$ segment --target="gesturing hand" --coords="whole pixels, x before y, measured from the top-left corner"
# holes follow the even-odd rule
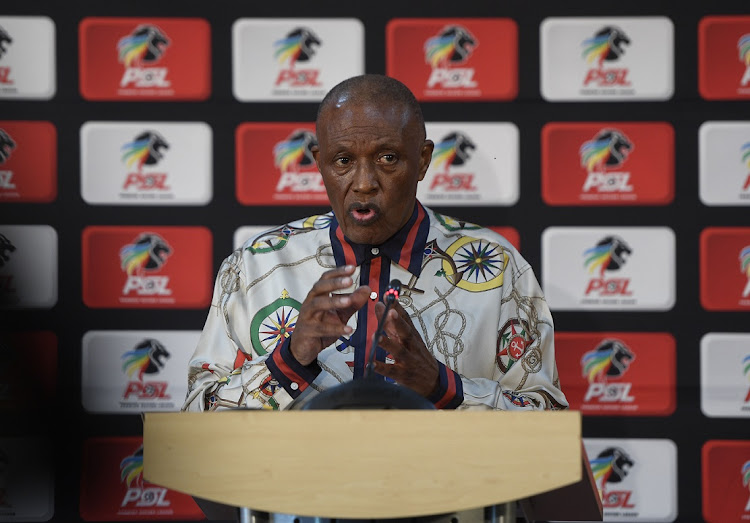
[[[352,294],[331,294],[350,287],[353,282],[351,277],[355,269],[352,265],[326,271],[312,287],[301,306],[297,321],[291,339],[290,350],[295,359],[302,365],[307,365],[314,361],[322,350],[336,341],[340,336],[351,334],[353,329],[346,324],[351,316],[367,302],[371,291],[368,286],[359,287]]]
[[[378,373],[392,379],[397,383],[408,387],[425,397],[429,397],[439,384],[439,368],[437,362],[427,349],[419,333],[411,321],[406,311],[396,302],[386,316],[384,327],[385,336],[381,339],[380,346],[392,355],[396,362],[392,364],[378,361],[374,361],[373,370]],[[383,302],[376,304],[376,315],[380,318],[385,308]]]

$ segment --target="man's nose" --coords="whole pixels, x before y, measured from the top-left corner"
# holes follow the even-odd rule
[[[352,187],[355,192],[369,193],[377,190],[378,185],[376,172],[374,167],[365,162],[358,162],[354,170],[353,177]]]

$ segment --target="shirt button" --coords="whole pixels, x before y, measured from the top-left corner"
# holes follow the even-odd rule
[[[375,300],[379,297],[378,296],[377,292],[373,291],[370,294],[370,298],[371,300]]]
[[[297,390],[299,389],[299,385],[295,382],[292,382],[290,386],[291,389],[293,390]]]
[[[379,253],[379,248],[375,247],[374,246],[371,250],[371,253],[375,256],[377,256]]]

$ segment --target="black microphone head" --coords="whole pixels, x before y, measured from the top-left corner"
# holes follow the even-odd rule
[[[389,287],[385,294],[385,302],[392,302],[398,300],[401,290],[401,282],[397,279],[395,279],[390,281]]]

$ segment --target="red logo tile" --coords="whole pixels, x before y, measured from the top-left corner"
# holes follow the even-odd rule
[[[236,175],[236,188],[238,201],[246,205],[328,205],[329,203],[323,182],[312,155],[311,146],[317,143],[314,123],[246,123],[238,126],[236,133],[237,168]]]
[[[700,239],[700,298],[702,306],[708,310],[750,310],[750,227],[711,227],[703,230]]]
[[[107,18],[85,18],[79,26],[80,91],[84,98],[90,100],[205,100],[211,93],[211,65],[210,26],[205,20],[196,18]]]
[[[142,437],[121,437],[119,438],[92,438],[84,441],[83,464],[81,473],[80,504],[80,512],[83,519],[89,521],[117,521],[146,520],[150,521],[173,520],[195,520],[204,519],[204,515],[191,496],[150,483],[143,478],[143,452]]]
[[[420,101],[513,100],[518,94],[518,30],[514,20],[505,18],[454,18],[415,19],[391,19],[386,28],[386,74],[395,78],[406,84]]]
[[[208,229],[201,227],[176,227],[92,226],[85,229],[82,236],[83,299],[86,305],[93,308],[202,308],[209,306],[212,292],[212,235]]]
[[[589,206],[598,205],[664,205],[670,203],[674,196],[674,130],[669,123],[594,122],[588,123],[549,123],[542,129],[542,197],[548,205]]]
[[[703,98],[710,100],[750,99],[750,16],[709,16],[701,19],[698,28],[698,59],[699,91]]]
[[[55,200],[57,193],[57,134],[54,125],[49,122],[9,121],[0,121],[0,202],[14,202],[47,203]]]
[[[750,441],[712,440],[705,443],[702,449],[702,485],[703,517],[710,523],[720,523],[750,520]]]
[[[674,411],[676,404],[676,384],[675,339],[668,333],[621,332],[555,332],[555,344],[559,377],[571,409],[579,410],[585,415],[628,416],[666,416]]]

